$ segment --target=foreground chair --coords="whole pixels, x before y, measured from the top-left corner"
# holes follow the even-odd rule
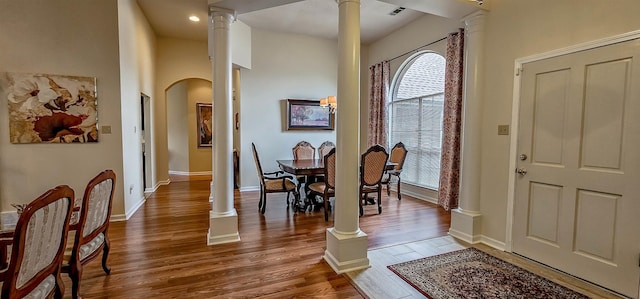
[[[390,196],[390,184],[392,175],[397,177],[397,196],[400,201],[401,199],[401,192],[400,187],[401,181],[401,177],[400,177],[405,159],[408,151],[407,150],[402,142],[398,142],[392,149],[390,154],[389,161],[397,164],[390,170],[385,171],[386,177],[383,177],[382,184],[386,184],[387,196]]]
[[[110,274],[110,268],[106,264],[109,253],[110,245],[109,239],[107,233],[109,226],[113,198],[116,180],[116,174],[111,170],[105,170],[89,181],[88,185],[86,186],[79,211],[79,216],[76,223],[71,223],[71,230],[75,232],[73,245],[71,249],[70,256],[65,256],[65,262],[62,267],[62,272],[68,274],[72,282],[72,298],[77,299],[84,265],[98,257],[102,251],[102,268],[107,275]]]
[[[62,260],[69,228],[68,224],[71,216],[74,192],[69,186],[63,185],[49,190],[26,206],[20,215],[14,232],[0,234],[0,255],[6,258],[7,246],[12,246],[8,267],[0,271],[0,281],[2,281],[2,298],[62,298],[64,291],[64,286],[60,274]]]
[[[382,213],[381,200],[381,195],[382,185],[381,181],[385,170],[388,157],[388,154],[382,145],[375,144],[377,145],[372,146],[361,156],[360,169],[360,185],[359,192],[360,196],[359,201],[360,216],[364,215],[363,202],[366,203],[367,197],[369,193],[377,193],[378,214]]]
[[[319,182],[313,183],[309,185],[310,192],[315,195],[322,195],[324,202],[324,213],[325,221],[328,221],[329,199],[331,197],[335,197],[335,160],[336,162],[335,148],[332,148],[324,157],[324,175],[325,179],[323,182]]]
[[[254,143],[252,143],[252,149],[260,182],[260,188],[259,211],[264,215],[266,208],[266,193],[287,193],[287,208],[289,205],[289,197],[291,192],[293,192],[296,204],[299,202],[299,192],[297,191],[297,187],[292,176],[284,175],[284,171],[279,171],[263,173],[257,151]]]

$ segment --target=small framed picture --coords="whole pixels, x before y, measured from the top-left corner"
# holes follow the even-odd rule
[[[212,103],[197,103],[197,119],[198,123],[197,125],[199,134],[198,143],[198,147],[212,147],[212,134],[213,130],[212,115]]]
[[[309,100],[287,99],[287,130],[334,130],[334,116],[328,108],[322,107],[321,108],[319,100]]]

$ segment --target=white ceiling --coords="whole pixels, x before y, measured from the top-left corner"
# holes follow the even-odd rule
[[[337,39],[338,25],[338,6],[334,0],[193,0],[136,0],[158,36],[180,38],[195,40],[207,40],[208,2],[215,2],[216,6],[228,7],[238,12],[237,19],[251,27],[282,32],[302,34],[331,39]],[[381,38],[428,13],[446,17],[459,19],[479,8],[478,4],[472,0],[361,0],[361,40],[365,45]],[[394,16],[388,14],[400,6],[408,8]],[[191,14],[199,17],[201,21],[197,23],[190,22],[188,18]],[[267,4],[279,6],[262,9]]]

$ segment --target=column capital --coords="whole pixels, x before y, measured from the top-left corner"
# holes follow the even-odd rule
[[[219,16],[226,17],[232,22],[236,21],[237,17],[236,11],[230,9],[219,7],[213,5],[209,5],[209,15],[213,17],[214,16]]]
[[[465,23],[465,29],[467,32],[471,32],[480,31],[484,30],[484,26],[486,13],[484,11],[480,10],[464,17],[462,21]]]
[[[339,5],[351,2],[356,4],[361,5],[361,1],[359,0],[335,0],[335,1],[338,5],[339,7]]]

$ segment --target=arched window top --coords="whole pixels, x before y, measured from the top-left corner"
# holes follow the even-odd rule
[[[442,56],[433,52],[425,52],[416,56],[405,65],[400,76],[400,81],[397,85],[397,91],[393,100],[400,100],[416,98],[427,96],[444,92],[444,78],[446,59]]]
[[[442,138],[442,126],[444,99],[444,78],[446,63],[445,58],[437,53],[425,51],[414,55],[406,60],[396,74],[392,87],[391,100],[389,104],[389,146],[400,142],[404,143],[408,151],[403,170],[403,182],[435,190],[439,187],[440,162]]]

